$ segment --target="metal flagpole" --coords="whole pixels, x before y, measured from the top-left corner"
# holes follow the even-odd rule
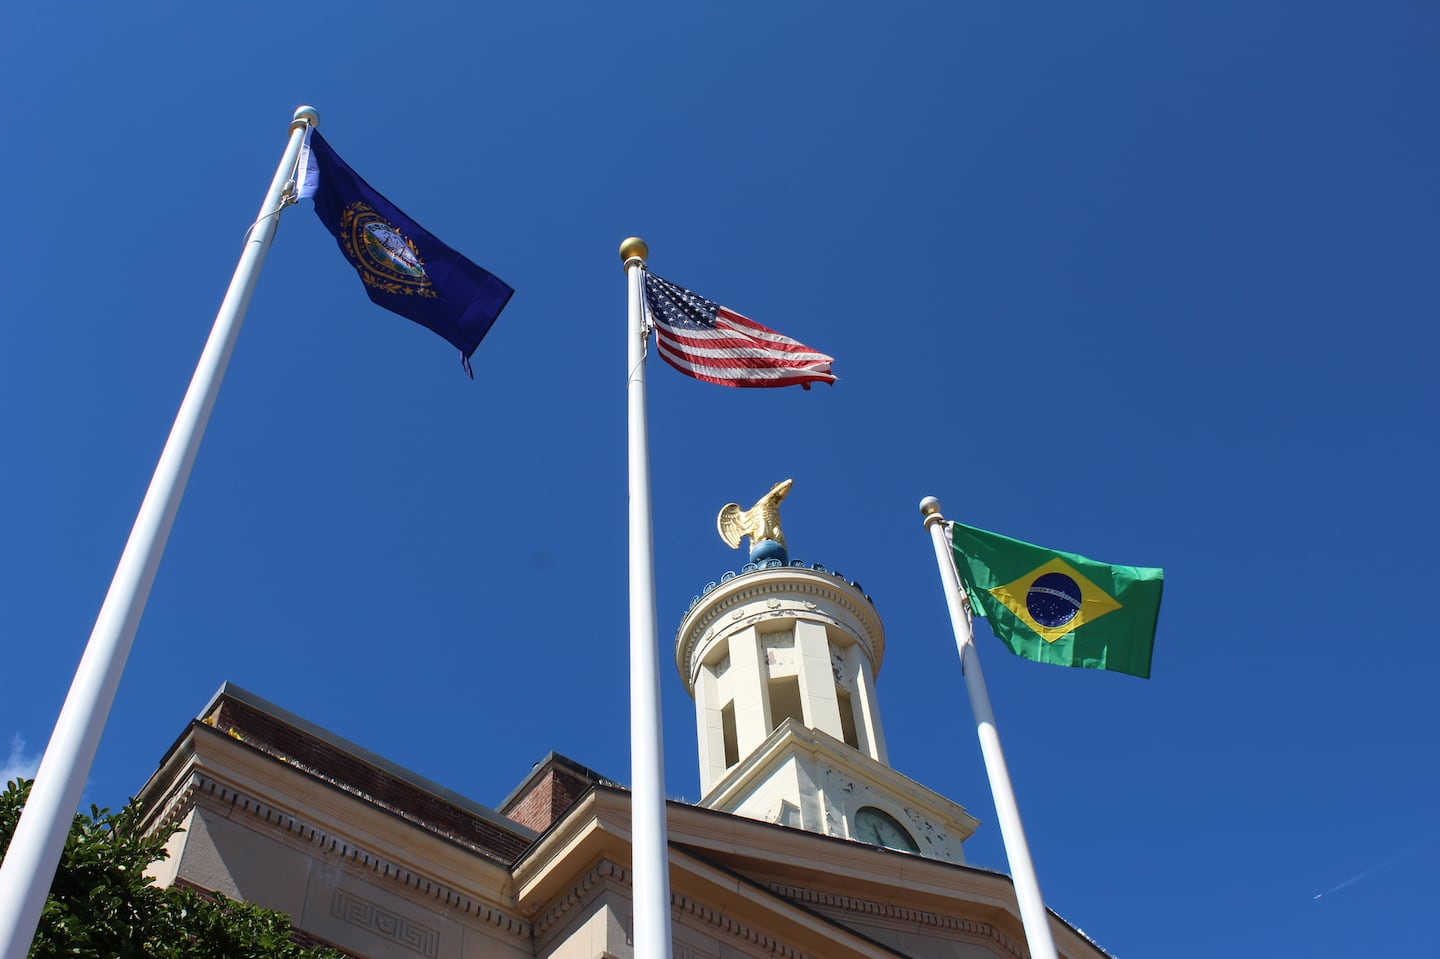
[[[306,128],[318,124],[318,113],[309,106],[295,110],[289,140],[256,221],[248,233],[240,259],[171,430],[40,765],[33,786],[0,869],[0,959],[26,959],[140,619],[222,379],[284,203],[294,191],[293,174]]]
[[[939,500],[927,496],[919,503],[925,525],[931,536],[961,660],[962,670],[977,726],[983,756],[1017,897],[1023,927],[1032,959],[1056,959],[1057,954],[1043,900],[1025,837],[973,638],[966,597],[955,567],[953,550],[946,536]]]
[[[660,698],[658,641],[654,579],[653,530],[649,475],[644,366],[648,334],[643,303],[644,267],[649,248],[638,236],[624,239],[619,250],[628,277],[628,373],[629,577],[631,724],[633,939],[636,959],[671,959],[672,942]]]

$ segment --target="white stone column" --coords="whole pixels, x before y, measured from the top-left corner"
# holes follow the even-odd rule
[[[715,675],[713,668],[707,665],[701,665],[696,683],[695,698],[701,784],[702,794],[723,776],[726,770],[722,710],[723,704],[720,700],[720,684]]]
[[[798,674],[805,724],[843,741],[844,737],[826,627],[820,623],[797,619],[794,630],[798,662]]]
[[[861,742],[862,750],[881,763],[888,765],[888,752],[886,747],[875,688],[875,678],[867,657],[857,646],[850,651],[857,668],[857,674],[852,693],[852,700],[857,707],[857,735]]]
[[[730,669],[727,675],[730,691],[733,697],[739,755],[742,759],[750,754],[767,736],[772,725],[766,684],[767,671],[761,658],[760,641],[754,626],[731,635],[729,641]]]

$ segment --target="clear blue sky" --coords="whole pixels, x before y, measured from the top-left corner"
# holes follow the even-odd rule
[[[7,16],[2,171],[8,187],[0,389],[0,584],[0,754],[21,767],[43,749],[170,424],[299,103],[315,104],[330,142],[375,188],[518,291],[464,376],[448,343],[372,305],[308,205],[285,212],[176,525],[87,790],[87,802],[121,804],[223,680],[230,680],[483,803],[496,804],[549,749],[628,782],[624,280],[615,248],[630,233],[649,240],[653,271],[835,355],[839,384],[807,391],[728,391],[649,365],[668,792],[697,798],[694,716],[668,648],[691,595],[743,561],[714,535],[716,510],[794,477],[784,516],[793,556],[841,570],[871,594],[889,630],[879,692],[893,766],[980,817],[970,861],[1003,870],[1006,863],[918,500],[937,494],[952,518],[1111,562],[1165,566],[1168,580],[1151,681],[1016,660],[981,628],[981,654],[1047,903],[1117,956],[1435,954],[1436,728],[1434,605],[1440,134],[1435,121],[1440,11],[1432,2],[1204,3],[287,4],[18,6]]]

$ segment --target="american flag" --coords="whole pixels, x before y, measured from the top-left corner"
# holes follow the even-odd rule
[[[647,315],[655,329],[659,353],[664,360],[684,374],[708,382],[735,387],[776,387],[800,384],[808,390],[810,381],[833,383],[837,377],[830,373],[832,358],[685,289],[647,272],[645,276],[645,299]]]

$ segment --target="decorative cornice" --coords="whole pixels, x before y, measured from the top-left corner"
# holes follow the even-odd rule
[[[853,914],[864,914],[891,921],[908,923],[965,935],[993,943],[1004,954],[1020,959],[1028,959],[1028,953],[1024,947],[1011,940],[993,926],[987,923],[879,902],[840,895],[828,892],[778,883],[766,883],[764,887],[783,898],[817,907]]]
[[[726,571],[719,580],[708,584],[700,595],[692,597],[687,613],[700,603],[701,599],[724,583],[746,574],[766,570],[788,568],[807,569],[828,574],[847,583],[859,592],[873,605],[873,601],[861,588],[857,582],[845,580],[844,574],[836,570],[829,570],[821,564],[812,564],[799,560],[784,562],[774,558],[745,564],[739,571]]]
[[[732,938],[740,940],[777,959],[815,959],[808,954],[793,948],[763,933],[735,917],[716,910],[697,900],[672,891],[670,903],[673,911],[699,920]],[[590,900],[596,887],[607,885],[631,886],[631,877],[629,869],[603,857],[589,872],[579,878],[567,893],[557,898],[553,905],[534,922],[536,939],[540,938],[570,911]]]
[[[191,770],[187,783],[175,791],[158,823],[167,824],[180,820],[193,808],[201,804],[234,814],[245,814],[269,828],[317,848],[322,854],[335,855],[348,864],[440,902],[447,909],[458,910],[510,935],[527,940],[533,937],[531,924],[389,860],[359,845],[241,792],[235,788],[198,770]]]
[[[764,620],[778,617],[821,622],[840,628],[853,637],[865,653],[874,672],[878,673],[884,652],[884,630],[876,610],[860,588],[822,569],[791,565],[759,569],[720,582],[693,605],[680,624],[675,638],[675,662],[688,691],[693,695],[697,653],[714,641],[717,634],[738,631]],[[799,605],[779,605],[742,613],[740,608],[763,599],[785,596],[798,599]],[[719,619],[727,613],[740,615],[721,625]],[[819,602],[808,601],[800,597],[815,597]]]
[[[543,938],[546,932],[574,908],[590,900],[592,890],[599,886],[615,885],[624,886],[629,882],[628,872],[621,866],[607,859],[601,859],[590,871],[577,879],[568,892],[558,897],[547,910],[532,922],[535,938]]]
[[[178,821],[201,804],[232,816],[246,815],[267,828],[314,847],[322,854],[335,856],[348,865],[394,883],[485,923],[509,935],[528,942],[542,937],[571,911],[593,899],[595,889],[605,886],[631,887],[631,871],[616,862],[602,858],[533,922],[528,922],[391,861],[359,845],[264,802],[198,770],[191,770],[185,781],[175,790],[157,822],[167,824]],[[760,887],[792,902],[936,928],[995,943],[1004,955],[1027,959],[1025,951],[988,924],[778,883],[765,883]],[[748,948],[778,959],[810,959],[814,957],[698,900],[672,891],[671,906],[673,911],[704,923],[725,936],[748,944]]]
[[[734,916],[719,912],[700,902],[672,892],[671,902],[673,908],[684,914],[694,917],[779,959],[814,959],[810,955],[790,947],[744,923]]]
[[[315,763],[313,753],[307,758],[291,755],[263,732],[258,734],[248,726],[251,718],[267,723],[275,718],[262,714],[250,717],[238,728],[228,723],[222,712],[198,721],[191,726],[226,736],[272,759],[371,805],[498,864],[509,865],[514,857],[493,846],[478,841],[476,832],[466,828],[466,823],[477,828],[492,828],[509,839],[514,853],[518,854],[538,836],[537,832],[503,817],[491,810],[460,809],[461,822],[448,822],[425,815],[421,810],[427,800],[438,798],[445,791],[440,787],[419,786],[380,767],[380,779],[374,780],[362,773],[358,778],[323,767],[331,764]],[[443,805],[453,809],[457,804],[472,805],[461,797],[439,799]],[[309,743],[295,743],[301,753],[310,753]],[[253,707],[236,702],[238,710],[254,713]],[[400,796],[393,794],[390,784],[404,790]],[[411,802],[422,804],[412,807]]]

